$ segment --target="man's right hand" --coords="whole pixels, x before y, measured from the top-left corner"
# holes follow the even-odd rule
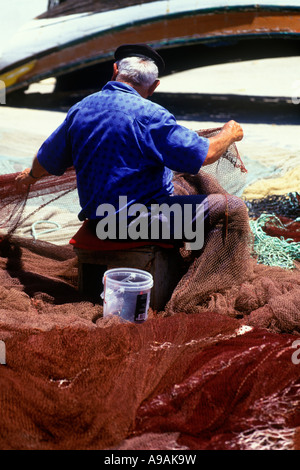
[[[208,165],[213,163],[217,161],[224,153],[230,145],[236,141],[242,140],[243,136],[243,129],[236,121],[232,120],[226,123],[218,134],[214,136],[209,138],[210,143],[207,155],[203,165]]]
[[[227,133],[231,136],[232,142],[233,144],[233,142],[242,140],[244,135],[242,127],[236,121],[232,120],[228,121],[223,127],[221,132],[223,132]]]

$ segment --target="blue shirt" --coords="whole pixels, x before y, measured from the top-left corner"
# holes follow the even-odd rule
[[[77,185],[80,203],[82,209],[78,216],[80,220],[96,218],[97,207],[101,204],[108,203],[117,208],[119,203],[119,196],[127,196],[128,205],[138,202],[147,205],[173,193],[173,171],[196,174],[205,160],[209,145],[208,139],[199,137],[197,133],[177,124],[174,116],[161,106],[141,97],[135,89],[123,83],[113,81],[106,84],[102,90],[85,98],[70,109],[64,121],[42,145],[37,154],[38,161],[50,174],[61,175],[68,168],[74,166],[77,176]]]

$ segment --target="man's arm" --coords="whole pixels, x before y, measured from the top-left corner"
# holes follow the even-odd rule
[[[211,164],[218,160],[233,142],[242,140],[243,136],[243,131],[241,126],[236,122],[232,120],[225,124],[219,134],[209,138],[209,147],[207,155],[203,164],[203,166]]]
[[[36,156],[35,156],[33,160],[31,169],[29,168],[26,169],[19,174],[16,178],[16,185],[19,190],[23,189],[28,188],[28,186],[33,184],[42,177],[50,174],[43,168],[43,167],[39,162]]]

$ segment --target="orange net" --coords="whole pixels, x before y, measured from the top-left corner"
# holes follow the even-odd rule
[[[176,194],[208,194],[211,228],[201,252],[181,251],[185,271],[163,312],[149,312],[149,319],[142,325],[123,323],[117,318],[102,318],[102,305],[84,301],[77,291],[77,260],[71,247],[20,236],[16,231],[24,219],[24,210],[36,198],[32,211],[63,194],[71,195],[76,187],[75,173],[71,170],[59,178],[53,177],[45,178],[36,183],[28,194],[18,195],[14,185],[15,175],[2,175],[0,181],[2,240],[0,244],[0,340],[4,342],[6,350],[6,365],[0,365],[0,449],[148,449],[152,450],[239,449],[299,449],[300,410],[299,405],[299,356],[297,348],[300,330],[300,275],[297,260],[292,270],[258,264],[255,257],[247,207],[241,200],[224,189],[210,173],[202,171],[197,175],[176,175],[174,179]],[[237,165],[232,165],[231,179],[236,171]]]

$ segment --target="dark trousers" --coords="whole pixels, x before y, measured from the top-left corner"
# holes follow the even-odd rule
[[[142,211],[136,211],[133,215],[128,207],[124,216],[120,213],[116,214],[116,231],[107,230],[107,235],[103,237],[103,229],[100,237],[97,228],[99,221],[104,227],[104,223],[109,221],[103,218],[91,221],[89,222],[95,230],[99,238],[126,242],[137,241],[170,242],[175,244],[182,245],[184,241],[191,243],[191,249],[201,249],[204,242],[205,235],[209,229],[209,218],[208,201],[205,195],[190,195],[186,196],[167,196],[144,207]],[[119,230],[122,224],[123,230]]]

